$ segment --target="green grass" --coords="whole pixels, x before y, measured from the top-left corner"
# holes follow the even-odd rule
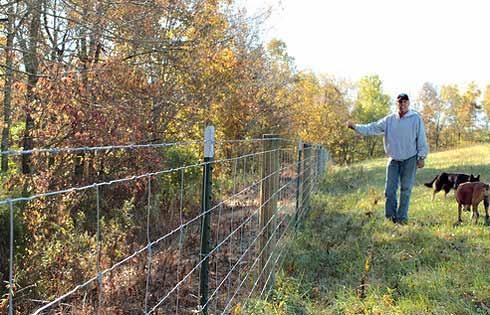
[[[490,227],[483,225],[483,220],[477,225],[470,222],[470,214],[465,212],[464,223],[457,227],[453,226],[457,219],[457,208],[452,191],[444,201],[443,193],[438,194],[435,201],[431,201],[431,189],[421,185],[443,170],[480,174],[483,181],[490,182],[490,145],[480,145],[431,154],[424,169],[418,171],[409,212],[410,219],[408,226],[398,226],[384,220],[384,179],[386,158],[365,162],[348,168],[332,167],[327,178],[320,186],[320,191],[313,200],[313,209],[297,236],[277,277],[276,288],[266,301],[253,301],[248,309],[248,314],[486,314],[490,314]]]

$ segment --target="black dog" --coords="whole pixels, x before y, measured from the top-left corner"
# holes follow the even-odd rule
[[[432,201],[435,198],[435,194],[442,190],[446,191],[445,192],[445,198],[451,189],[457,189],[460,184],[466,182],[480,182],[480,175],[474,176],[473,174],[469,175],[462,173],[449,173],[443,172],[438,175],[430,182],[424,184],[426,187],[433,188]]]

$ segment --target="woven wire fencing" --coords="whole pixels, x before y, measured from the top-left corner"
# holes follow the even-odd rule
[[[30,183],[49,183],[41,188],[32,187],[31,194],[0,200],[1,213],[8,219],[3,226],[8,227],[8,235],[2,243],[2,310],[9,314],[228,314],[252,297],[263,297],[273,287],[274,275],[287,253],[287,242],[309,208],[309,198],[324,173],[328,157],[327,151],[319,146],[304,144],[274,136],[265,136],[261,139],[216,141],[213,136],[202,141],[163,144],[116,146],[86,148],[33,150],[29,152],[1,152],[14,158],[30,153],[38,168],[38,177]],[[74,172],[56,172],[68,163]]]

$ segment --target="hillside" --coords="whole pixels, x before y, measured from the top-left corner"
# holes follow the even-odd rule
[[[422,185],[443,170],[480,174],[483,181],[490,181],[490,145],[479,145],[431,154],[424,169],[418,172],[409,212],[410,220],[408,226],[398,226],[384,219],[384,167],[387,159],[379,159],[358,164],[353,167],[332,167],[316,196],[314,207],[291,247],[290,252],[276,281],[276,290],[267,301],[253,301],[248,309],[250,314],[484,314],[490,314],[490,227],[484,226],[481,219],[478,226],[470,222],[470,213],[464,213],[462,226],[454,227],[457,217],[457,209],[452,190],[445,201],[442,193],[437,194],[435,201],[431,201],[431,189]]]

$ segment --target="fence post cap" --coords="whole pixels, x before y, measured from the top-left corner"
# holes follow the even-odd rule
[[[206,127],[204,135],[204,157],[207,158],[213,158],[214,156],[215,133],[215,127],[211,125]]]
[[[264,139],[269,138],[278,138],[280,137],[276,134],[263,134],[262,138]]]

